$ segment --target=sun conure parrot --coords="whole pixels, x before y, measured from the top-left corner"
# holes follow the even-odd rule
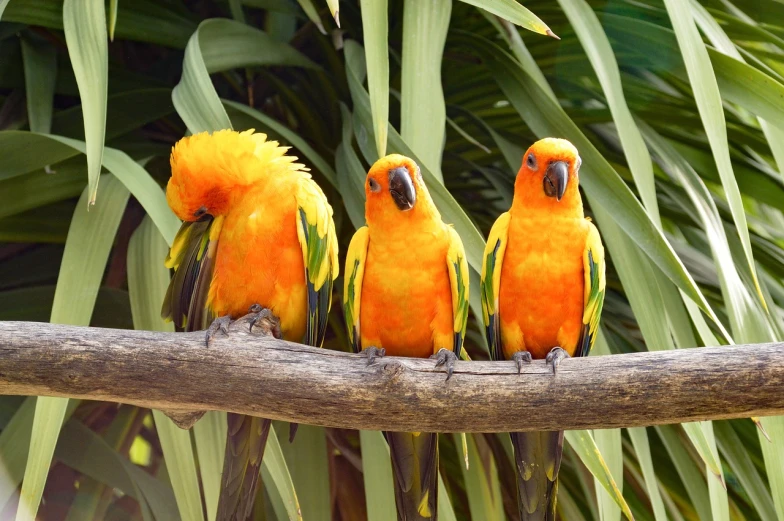
[[[561,360],[570,356],[587,356],[596,336],[605,293],[604,249],[597,229],[584,215],[581,197],[578,188],[578,173],[581,160],[575,147],[567,140],[548,138],[537,142],[528,149],[516,179],[511,209],[499,217],[492,228],[484,254],[481,284],[484,321],[491,355],[494,360],[515,360],[520,371],[523,362],[545,358],[555,373]],[[562,455],[563,431],[511,433],[517,470],[518,504],[522,521],[554,520],[558,472]]]
[[[418,165],[409,158],[394,154],[378,160],[369,170],[365,184],[365,214],[367,225],[357,230],[349,246],[344,277],[344,310],[350,340],[355,351],[363,351],[370,364],[377,357],[387,355],[437,359],[436,366],[446,365],[448,380],[462,347],[466,329],[469,291],[468,267],[461,239],[452,227],[444,223],[424,184]],[[438,452],[437,433],[386,432],[392,462],[398,519],[402,521],[436,520],[437,516]]]
[[[288,340],[320,347],[325,336],[333,282],[338,274],[338,248],[331,207],[322,191],[296,157],[285,155],[288,149],[252,130],[241,132],[224,130],[185,137],[174,146],[171,156],[172,175],[167,188],[167,203],[183,222],[165,264],[175,270],[163,306],[162,315],[174,321],[177,330],[193,331],[207,329],[207,345],[219,330],[226,334],[229,322],[250,312],[255,313],[249,327],[262,318],[274,323],[273,334]],[[270,420],[228,413],[228,434],[217,517],[219,521],[245,521],[251,512],[256,492],[262,458],[270,426]]]

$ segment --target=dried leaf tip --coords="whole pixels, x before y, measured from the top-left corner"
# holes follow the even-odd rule
[[[548,28],[546,31],[546,35],[547,35],[557,40],[560,40],[560,37],[555,34],[552,30]]]
[[[340,10],[335,10],[333,17],[338,28],[340,28],[339,11]]]

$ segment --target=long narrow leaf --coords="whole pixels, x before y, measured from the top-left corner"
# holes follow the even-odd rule
[[[83,112],[90,193],[89,204],[94,204],[96,199],[104,146],[106,119],[108,84],[108,49],[104,0],[65,0],[63,7],[63,24],[69,55],[79,89]]]
[[[363,28],[366,50],[366,62],[368,81],[368,90],[378,157],[386,156],[387,142],[387,133],[389,110],[389,64],[388,41],[388,9],[387,0],[360,0]]]
[[[362,455],[362,466],[368,515],[368,521],[393,521],[397,520],[393,486],[393,476],[388,445],[379,431],[360,431],[360,440]]]

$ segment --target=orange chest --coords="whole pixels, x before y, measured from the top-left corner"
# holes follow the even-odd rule
[[[447,246],[439,235],[423,234],[428,236],[419,238],[415,237],[400,243],[387,244],[370,241],[368,249],[361,297],[360,310],[361,339],[363,349],[370,346],[383,347],[389,355],[416,357],[426,357],[442,347],[451,348],[452,315],[451,290],[446,261]]]
[[[534,358],[544,358],[551,348],[559,345],[572,355],[575,351],[582,329],[582,318],[584,307],[584,279],[583,254],[588,223],[583,219],[570,219],[515,222],[513,218],[509,228],[508,243],[502,267],[499,302],[502,342],[506,356],[522,349],[529,351]]]
[[[253,303],[269,309],[281,320],[281,327],[284,337],[293,341],[301,341],[304,335],[307,310],[307,298],[302,251],[297,236],[297,227],[299,220],[295,198],[291,196],[274,198],[247,197],[240,201],[224,221],[219,240],[214,275],[210,291],[212,307],[219,316],[227,314],[236,317],[244,315]]]

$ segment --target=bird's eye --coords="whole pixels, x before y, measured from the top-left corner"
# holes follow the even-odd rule
[[[204,206],[202,206],[194,212],[194,217],[198,218],[202,217],[207,213],[208,209]]]
[[[375,179],[371,178],[368,181],[369,189],[370,187],[371,192],[378,192],[380,189],[380,185]]]
[[[536,169],[536,159],[533,153],[529,153],[526,159],[526,164],[529,169],[534,170]]]

